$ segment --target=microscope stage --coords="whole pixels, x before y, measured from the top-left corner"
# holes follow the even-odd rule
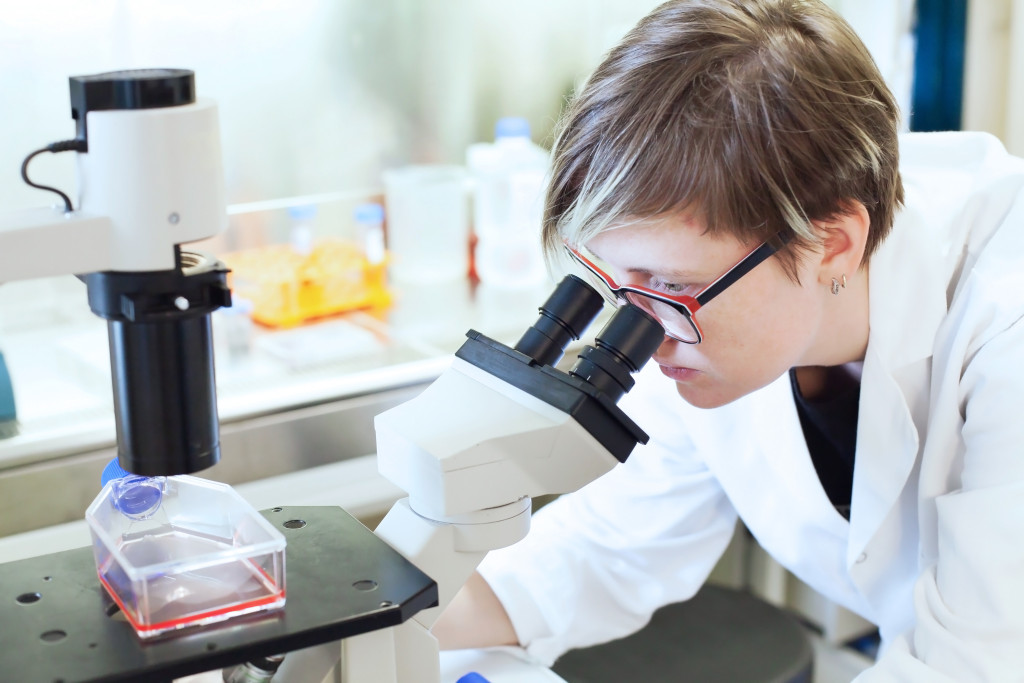
[[[259,657],[292,651],[399,624],[438,602],[437,584],[339,507],[282,507],[260,512],[286,536],[286,603],[283,609],[239,617],[206,627],[189,628],[146,641],[140,639],[101,586],[90,547],[0,564],[0,585],[7,594],[0,602],[0,670],[6,680],[57,682],[164,681],[237,664]]]

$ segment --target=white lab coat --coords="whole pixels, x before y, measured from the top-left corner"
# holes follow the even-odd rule
[[[527,540],[487,557],[480,570],[507,609],[521,640],[540,661],[551,662],[565,650],[621,637],[640,628],[658,606],[689,598],[697,591],[730,540],[737,513],[762,547],[787,569],[822,594],[880,626],[883,654],[857,681],[999,681],[1024,679],[1024,191],[1024,161],[1008,156],[996,139],[980,133],[909,134],[900,143],[907,205],[870,265],[870,339],[864,360],[850,523],[834,510],[821,487],[806,448],[787,377],[721,408],[702,411],[686,404],[651,363],[621,405],[652,438],[624,464],[577,493],[563,497],[538,513]]]

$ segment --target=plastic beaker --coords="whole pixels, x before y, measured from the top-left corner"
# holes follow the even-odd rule
[[[387,243],[391,258],[389,273],[393,281],[406,284],[427,284],[459,279],[468,276],[469,259],[468,183],[466,169],[456,165],[413,165],[383,172],[386,195]]]

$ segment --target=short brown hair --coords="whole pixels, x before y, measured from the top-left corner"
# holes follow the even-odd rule
[[[792,241],[780,255],[793,277],[798,249],[818,241],[810,222],[842,215],[853,199],[865,205],[871,221],[865,261],[887,235],[904,194],[898,168],[898,107],[866,48],[845,21],[825,4],[812,0],[670,0],[650,13],[610,52],[566,110],[556,132],[552,173],[545,209],[543,233],[548,259],[557,260],[563,238],[576,245],[617,224],[676,211],[692,211],[710,233],[731,234],[745,241],[764,240],[788,230]]]

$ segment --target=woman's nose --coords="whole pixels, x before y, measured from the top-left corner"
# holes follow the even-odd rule
[[[665,365],[672,364],[668,361],[673,356],[676,349],[680,342],[666,335],[661,344],[651,358],[660,365]]]

